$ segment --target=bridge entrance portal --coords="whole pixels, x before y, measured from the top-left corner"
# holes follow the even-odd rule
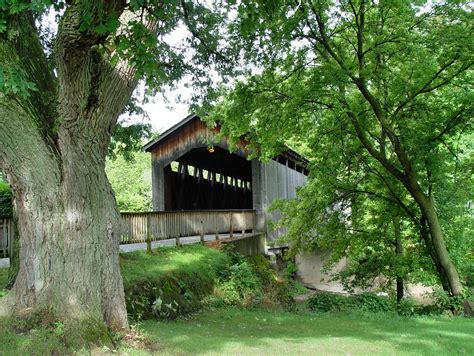
[[[252,194],[252,173],[251,162],[218,146],[207,146],[193,149],[164,167],[164,210],[204,210],[227,209],[253,209]]]

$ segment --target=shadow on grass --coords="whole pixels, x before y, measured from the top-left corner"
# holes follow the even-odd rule
[[[367,315],[342,315],[326,314],[322,315],[310,314],[300,315],[283,312],[269,312],[258,310],[249,311],[229,308],[202,311],[189,320],[180,320],[173,322],[145,321],[142,326],[143,331],[164,345],[170,353],[195,354],[199,353],[214,354],[346,354],[463,354],[470,355],[474,354],[474,321],[470,319],[452,318],[403,318],[389,314]]]

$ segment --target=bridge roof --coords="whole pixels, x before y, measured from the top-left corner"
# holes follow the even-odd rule
[[[171,138],[183,131],[188,127],[188,125],[192,126],[192,122],[196,121],[203,122],[197,114],[191,114],[164,132],[157,138],[149,142],[143,147],[146,152],[152,152],[159,148],[162,145],[178,145],[179,143]],[[308,160],[293,150],[286,146],[286,150],[273,159],[283,163],[286,159],[301,167],[307,175],[307,170]],[[246,150],[239,150],[241,155],[246,156]],[[206,130],[211,131],[206,125]]]
[[[190,114],[182,120],[161,134],[160,134],[158,138],[152,140],[143,146],[143,149],[147,152],[151,152],[160,142],[173,133],[177,131],[191,121],[196,118],[200,120],[199,116],[195,114]]]

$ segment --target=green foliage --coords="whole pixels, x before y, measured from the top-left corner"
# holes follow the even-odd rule
[[[7,294],[7,290],[5,288],[8,282],[8,275],[9,269],[7,268],[0,268],[0,298]]]
[[[310,310],[318,312],[342,312],[346,313],[353,312],[363,312],[376,313],[393,311],[396,309],[394,304],[387,298],[378,296],[372,293],[365,293],[347,296],[333,293],[325,293],[315,293],[308,301],[308,305]]]
[[[283,275],[286,281],[289,282],[293,281],[298,269],[296,265],[293,261],[288,261],[286,267],[283,272]]]
[[[222,282],[218,284],[216,294],[220,297],[223,304],[228,305],[251,306],[260,304],[262,300],[263,294],[260,282],[247,261],[243,260],[230,266],[228,270],[228,274]]]
[[[355,294],[347,296],[339,294],[327,292],[319,292],[313,295],[308,301],[308,306],[310,310],[317,312],[351,313],[355,312],[370,313],[396,313],[402,316],[427,315],[439,315],[445,313],[451,314],[452,313],[459,315],[462,313],[462,302],[465,300],[466,296],[449,297],[444,291],[437,289],[433,295],[434,299],[434,303],[426,305],[418,304],[411,300],[404,298],[399,304],[393,299],[376,295],[372,293],[367,293]]]
[[[66,354],[71,352],[73,350],[68,350],[61,339],[57,334],[54,327],[38,327],[25,332],[20,333],[11,325],[16,321],[3,318],[0,321],[0,337],[2,344],[2,351],[6,354],[40,354],[44,355],[51,354]]]
[[[332,249],[330,264],[349,256],[351,263],[345,274],[347,285],[364,286],[376,275],[385,275],[388,281],[398,277],[435,282],[440,282],[430,253],[434,254],[429,233],[425,243],[420,236],[422,216],[421,201],[436,201],[434,214],[440,222],[451,259],[461,271],[472,261],[471,252],[464,246],[473,246],[473,220],[468,207],[473,198],[473,178],[472,174],[473,140],[472,42],[463,34],[472,31],[472,12],[465,1],[433,4],[422,10],[417,2],[328,1],[264,4],[250,1],[234,5],[238,15],[234,24],[234,40],[245,52],[245,59],[262,70],[238,82],[213,108],[206,108],[210,120],[222,123],[222,133],[235,140],[244,137],[252,142],[251,148],[263,159],[274,156],[284,148],[281,144],[297,142],[310,161],[311,172],[308,183],[293,201],[274,206],[283,212],[280,224],[288,228],[286,239],[294,253],[313,250],[316,246]],[[397,255],[394,250],[394,232],[391,223],[394,216],[400,217],[404,256]],[[420,194],[413,194],[415,186]]]
[[[350,309],[350,304],[348,298],[338,294],[328,293],[317,293],[308,300],[308,305],[310,310],[320,312],[342,312],[340,311],[348,312]]]
[[[10,187],[8,183],[7,182],[3,180],[3,177],[0,172],[0,217],[2,216],[6,217],[10,217],[13,215],[12,196],[12,192]]]
[[[229,259],[226,254],[200,245],[195,245],[178,248],[166,248],[155,250],[150,254],[144,251],[140,251],[122,254],[120,260],[123,278],[128,313],[134,319],[146,319],[150,318],[165,319],[173,319],[181,315],[185,315],[197,310],[201,307],[201,302],[204,297],[212,293],[219,271],[223,270],[229,265]]]
[[[449,311],[457,315],[461,314],[463,311],[463,302],[471,296],[466,292],[460,295],[454,296],[450,295],[440,288],[435,288],[432,295],[434,302],[430,309],[430,314],[436,314],[436,312],[440,313],[445,311]]]
[[[128,161],[134,161],[134,155],[142,151],[143,147],[143,140],[150,138],[151,129],[151,125],[142,123],[138,124],[126,124],[125,121],[117,124],[114,128],[111,141],[108,148],[108,157],[114,161],[120,155]]]
[[[116,156],[116,158],[107,160],[106,170],[108,178],[114,191],[118,206],[120,211],[150,211],[152,206],[151,201],[151,167],[149,154],[141,151],[129,152],[129,157],[128,159],[121,155]]]
[[[294,279],[298,270],[296,264],[292,261],[288,261],[286,267],[283,271],[283,277],[290,290],[290,294],[293,296],[303,295],[307,293],[308,293],[308,289],[300,282]]]
[[[292,309],[294,306],[294,302],[287,284],[283,281],[279,281],[275,271],[268,260],[263,256],[254,256],[244,257],[235,253],[230,253],[232,263],[227,270],[222,271],[213,295],[208,299],[212,305],[227,305],[245,307],[256,307],[275,308]]]
[[[36,91],[38,90],[36,86],[33,82],[28,81],[26,75],[22,69],[20,68],[4,67],[0,67],[0,92],[4,93],[9,96],[9,94],[24,97],[28,97],[31,91]]]

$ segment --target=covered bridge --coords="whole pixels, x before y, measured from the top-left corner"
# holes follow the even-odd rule
[[[306,167],[307,161],[294,151],[288,149],[265,164],[256,159],[248,159],[250,153],[244,143],[240,142],[236,151],[230,153],[228,139],[219,137],[219,126],[211,129],[196,115],[190,115],[146,145],[144,149],[152,154],[153,211],[163,211],[250,210],[254,210],[256,214],[255,228],[261,232],[266,232],[267,241],[277,238],[278,232],[269,232],[267,222],[272,217],[267,210],[274,199],[291,198],[295,196],[296,188],[306,183],[308,172]]]

